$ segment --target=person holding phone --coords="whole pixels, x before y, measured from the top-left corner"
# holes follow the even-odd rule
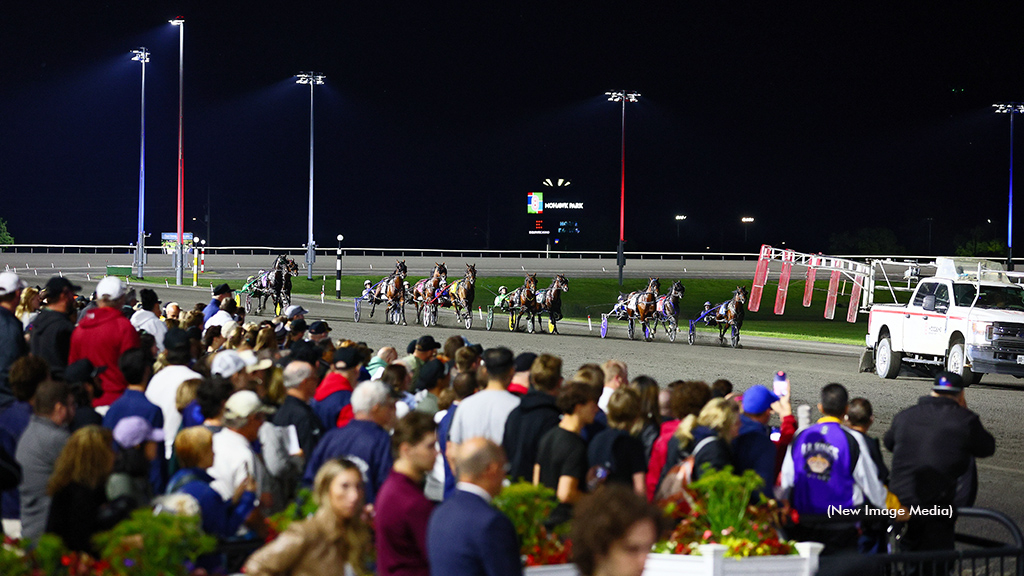
[[[774,392],[761,385],[756,385],[743,392],[740,419],[740,430],[732,445],[736,466],[736,472],[740,474],[746,470],[755,470],[764,482],[758,492],[752,494],[752,501],[758,501],[761,494],[772,499],[776,476],[775,466],[776,460],[776,448],[770,437],[768,425],[772,412],[772,407],[782,399]],[[775,389],[788,392],[788,380],[782,388],[777,380]]]

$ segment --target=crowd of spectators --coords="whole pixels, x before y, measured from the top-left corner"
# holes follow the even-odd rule
[[[583,573],[604,573],[602,563],[629,565],[628,543],[653,541],[663,526],[649,503],[710,470],[754,471],[764,482],[752,501],[776,497],[793,513],[789,536],[825,542],[827,552],[878,551],[879,541],[857,521],[833,522],[826,512],[831,507],[969,504],[971,489],[957,499],[957,481],[976,473],[972,458],[992,455],[995,441],[965,404],[963,382],[953,374],[940,373],[931,396],[897,416],[883,441],[894,456],[891,474],[884,464],[879,440],[870,436],[872,405],[834,382],[821,388],[820,420],[799,430],[788,395],[759,385],[735,392],[729,382],[676,381],[663,385],[642,374],[630,380],[626,363],[612,359],[566,372],[557,355],[475,346],[456,335],[439,344],[431,335],[374,350],[360,342],[333,338],[327,321],[307,323],[302,306],[288,306],[279,318],[248,322],[226,284],[217,287],[209,304],[162,304],[154,290],[142,289],[138,300],[116,276],[102,279],[88,301],[68,279],[56,276],[35,292],[12,273],[0,273],[0,465],[4,526],[9,535],[34,539],[44,532],[59,534],[71,549],[94,553],[91,536],[166,494],[187,494],[198,502],[203,530],[223,540],[262,536],[265,517],[285,509],[307,487],[320,507],[316,515],[297,523],[247,560],[247,574],[315,574],[322,565],[345,566],[346,573],[366,574],[374,557],[378,574],[519,574],[522,567],[512,523],[488,503],[510,479],[552,488],[559,503],[547,522],[552,526],[575,517]],[[952,519],[911,518],[907,542],[918,549],[951,547]],[[211,569],[223,568],[224,558],[212,554],[201,563]],[[599,534],[586,530],[612,522]]]

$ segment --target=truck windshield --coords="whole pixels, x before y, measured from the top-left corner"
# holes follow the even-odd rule
[[[1005,286],[988,286],[982,285],[977,303],[977,308],[996,309],[1004,309],[1020,311],[1024,311],[1024,289],[1017,285]],[[971,284],[964,284],[956,283],[954,287],[954,298],[958,306],[970,306],[974,300],[975,292],[975,286]]]

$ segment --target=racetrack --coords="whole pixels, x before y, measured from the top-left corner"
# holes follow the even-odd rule
[[[458,333],[485,347],[504,345],[515,351],[549,352],[563,357],[567,375],[582,363],[618,358],[628,363],[631,376],[647,374],[664,384],[676,379],[730,379],[738,391],[757,383],[769,383],[774,370],[786,370],[792,382],[794,404],[817,404],[817,393],[825,383],[840,382],[849,389],[852,397],[865,396],[874,404],[876,423],[871,432],[881,437],[895,413],[930,391],[930,380],[905,375],[896,380],[881,380],[876,375],[857,373],[861,347],[742,336],[741,350],[717,346],[717,336],[699,331],[695,346],[686,345],[685,330],[675,343],[668,343],[660,331],[654,342],[627,341],[624,323],[611,321],[607,339],[599,338],[599,318],[595,318],[592,332],[585,323],[559,322],[560,335],[508,333],[506,316],[498,315],[492,330],[487,332],[478,314],[470,331],[456,328],[453,312],[442,308],[438,326],[428,331],[439,341]],[[996,456],[978,462],[980,481],[978,505],[1004,511],[1019,524],[1024,523],[1024,493],[1019,488],[1024,482],[1024,432],[1020,424],[1020,404],[1024,396],[1024,382],[1008,376],[988,375],[967,392],[968,405],[981,415],[982,421],[997,438]],[[310,310],[309,319],[327,319],[333,328],[332,337],[363,341],[375,348],[389,344],[401,348],[427,331],[421,326],[414,326],[415,312],[411,306],[406,309],[409,326],[385,326],[380,309],[372,320],[364,308],[362,322],[354,323],[352,301],[338,302],[329,297],[323,305],[318,298],[298,296],[293,299]],[[84,258],[110,259],[111,263],[130,264],[131,256],[89,255],[54,255],[0,254],[0,262],[23,268],[27,262],[38,268],[38,280],[19,270],[30,284],[44,284],[51,259],[75,280],[84,282],[87,269],[102,273],[102,260],[90,261],[91,269],[82,264]],[[754,262],[711,261],[704,264],[646,260],[627,263],[627,270],[636,276],[661,275],[687,267],[687,274],[735,274],[737,278],[752,278]],[[476,263],[481,276],[507,274],[524,265],[532,272],[563,271],[580,276],[591,275],[584,270],[593,270],[597,261],[518,259],[501,259],[502,268],[485,267],[483,259],[465,259]],[[209,288],[155,287],[163,302],[175,300],[186,306],[209,301]],[[423,276],[433,263],[408,258],[411,276]],[[1002,539],[1002,532],[979,525],[970,531]],[[350,271],[364,274],[371,262],[356,261]],[[393,266],[393,259],[378,260],[373,269],[383,266],[382,274]],[[239,278],[254,272],[240,260]],[[266,255],[255,257],[257,267],[270,265]],[[169,271],[152,267],[153,274],[167,277]],[[225,261],[215,265],[220,270],[230,270]],[[332,293],[331,270],[328,274],[328,293]],[[487,300],[476,302],[486,311]],[[614,268],[606,266],[608,275],[615,272]]]

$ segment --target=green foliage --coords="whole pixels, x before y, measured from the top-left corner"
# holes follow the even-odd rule
[[[852,232],[836,232],[831,234],[829,240],[829,251],[833,254],[852,254],[863,255],[902,254],[906,252],[898,242],[896,235],[893,231],[885,228],[863,228]]]
[[[973,228],[965,233],[957,235],[954,239],[956,256],[971,257],[1001,257],[1005,256],[1007,249],[1005,241],[991,237],[995,232],[991,225],[981,225]]]
[[[37,574],[44,574],[48,575],[61,573],[62,557],[67,552],[60,537],[52,534],[44,534],[33,549],[31,541],[24,539],[17,542],[7,540],[0,549],[0,574],[7,576],[33,576]]]
[[[7,225],[6,221],[0,218],[0,245],[10,244],[14,244],[14,239],[7,229]]]
[[[546,537],[546,532],[542,526],[558,503],[555,491],[542,485],[536,486],[524,481],[515,483],[503,489],[499,495],[494,498],[493,505],[510,518],[519,535],[523,550],[531,550],[539,546]],[[566,525],[561,531],[568,531]]]
[[[708,469],[703,473],[700,479],[689,486],[701,496],[706,508],[700,516],[706,528],[717,534],[729,533],[742,538],[751,538],[755,534],[750,522],[746,521],[747,509],[751,496],[763,483],[763,479],[753,470],[747,470],[740,476],[733,474],[731,466],[726,466],[723,470],[715,471]]]
[[[111,572],[120,576],[162,576],[189,573],[188,567],[199,555],[213,551],[216,547],[216,539],[202,531],[200,517],[165,514],[154,515],[149,509],[142,509],[134,512],[130,518],[118,524],[113,530],[97,535],[94,539],[104,559],[109,562]]]
[[[312,497],[312,491],[302,487],[298,492],[295,499],[284,510],[267,518],[266,521],[272,538],[288,529],[291,523],[310,517],[317,511],[318,506]]]

